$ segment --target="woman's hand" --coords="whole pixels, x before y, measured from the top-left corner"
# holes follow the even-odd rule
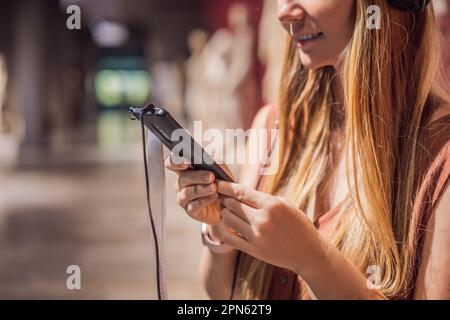
[[[220,204],[218,199],[217,188],[214,173],[200,170],[193,170],[191,166],[187,164],[177,164],[173,161],[171,156],[166,158],[165,167],[177,174],[178,178],[175,184],[177,195],[177,203],[187,212],[189,216],[196,220],[212,225],[218,225],[221,219]],[[229,173],[232,172],[225,166],[222,167]]]
[[[384,297],[378,290],[367,288],[367,279],[336,247],[326,241],[319,233],[303,212],[282,198],[259,192],[241,185],[221,181],[217,181],[220,203],[225,207],[222,211],[222,219],[221,224],[225,233],[224,242],[256,258],[276,266],[290,270],[301,276],[307,283],[318,299],[379,299]],[[227,228],[235,230],[237,234]]]
[[[313,266],[320,261],[327,250],[325,243],[313,225],[308,219],[306,215],[283,198],[260,192],[241,185],[222,181],[217,181],[220,202],[223,206],[221,224],[225,233],[224,242],[259,259],[279,267],[285,268],[300,274],[304,272],[305,268]],[[238,234],[228,229],[235,230]]]

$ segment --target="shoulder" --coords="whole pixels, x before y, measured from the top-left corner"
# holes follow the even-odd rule
[[[276,118],[277,116],[277,108],[274,104],[269,104],[264,106],[257,112],[255,116],[252,124],[252,128],[256,129],[261,128],[267,128],[270,121]]]
[[[421,266],[415,292],[415,299],[450,299],[450,268],[448,268],[450,261],[450,235],[450,186],[447,185],[427,225],[425,240],[423,247],[423,251],[421,259]]]
[[[430,153],[431,166],[429,168],[429,173],[435,176],[437,180],[441,182],[438,186],[438,192],[442,194],[443,182],[447,180],[450,173],[450,103],[446,101],[441,101],[433,113],[427,126],[427,131],[426,138],[423,142]]]
[[[433,111],[431,117],[431,122],[439,121],[440,120],[445,118],[446,117],[450,116],[450,101],[445,100],[442,98],[434,98],[435,104],[436,106]]]
[[[435,211],[433,215],[435,219],[436,219],[443,223],[438,225],[441,227],[448,233],[450,240],[450,185],[447,183],[445,190],[439,200],[436,207]],[[450,246],[450,241],[449,244]]]
[[[420,257],[420,267],[414,295],[415,299],[450,299],[450,268],[448,268],[450,261],[450,219],[450,187],[449,183],[450,173],[450,104],[444,104],[434,112],[429,124],[429,134],[426,142],[428,149],[437,151],[432,157],[433,161],[429,167],[421,189],[419,193],[420,205],[424,218],[422,225],[425,226],[423,235],[422,250]]]
[[[425,186],[430,187],[429,182],[426,177],[434,176],[442,170],[442,167],[448,166],[450,160],[450,156],[449,152],[450,148],[450,104],[446,102],[438,104],[428,119],[429,119],[421,128],[422,131],[417,142],[417,156],[418,174],[417,176],[419,180],[425,177]]]
[[[419,269],[414,296],[417,299],[450,299],[450,268],[448,268],[450,261],[450,218],[450,187],[449,183],[450,177],[450,113],[448,104],[444,104],[434,112],[427,126],[427,133],[426,140],[422,141],[428,158],[425,177],[422,182],[416,201],[415,210],[421,215],[419,229],[421,235],[419,249]]]
[[[432,211],[436,208],[446,189],[450,175],[450,138],[445,135],[441,134],[432,141],[430,141],[426,144],[427,152],[428,153],[422,152],[422,160],[420,161],[421,171],[420,187],[416,190],[418,190],[415,203],[415,210],[422,213],[421,214],[425,219],[431,215]],[[424,154],[427,154],[427,160],[425,160]]]
[[[244,185],[254,188],[257,188],[260,175],[260,171],[261,163],[254,163],[250,161],[250,153],[260,154],[259,150],[265,150],[268,148],[270,139],[260,139],[258,134],[256,135],[249,135],[246,145],[246,160],[240,169],[239,182]],[[272,120],[276,118],[277,114],[277,107],[274,105],[266,105],[259,109],[254,118],[251,127],[252,130],[259,130],[268,129]],[[255,145],[257,148],[257,153],[252,152]]]

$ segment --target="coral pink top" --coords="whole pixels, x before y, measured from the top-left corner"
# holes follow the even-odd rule
[[[448,184],[450,173],[450,116],[446,116],[432,123],[422,136],[420,143],[422,150],[420,150],[418,159],[419,167],[422,171],[418,175],[417,187],[418,192],[414,204],[414,212],[413,217],[417,217],[419,220],[418,226],[425,226],[416,231],[417,255],[420,260],[425,234],[425,228],[428,224],[431,215]],[[278,267],[274,267],[268,298],[274,300],[305,300],[312,299],[304,282],[299,276],[292,272]],[[317,229],[321,234],[325,234],[330,226],[341,213],[341,204],[319,217],[314,223]],[[269,115],[268,126],[273,127],[276,121],[276,111],[270,110]],[[413,279],[417,278],[420,261],[418,260],[415,267],[416,269],[412,271],[414,275]],[[411,296],[414,292],[409,292],[407,296]],[[261,183],[261,179],[258,188],[260,190]],[[411,287],[414,288],[414,282]]]

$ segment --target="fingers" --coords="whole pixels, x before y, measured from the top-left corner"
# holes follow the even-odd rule
[[[216,194],[217,189],[216,184],[212,183],[207,185],[198,185],[188,186],[182,189],[177,195],[177,202],[181,207],[186,208],[188,204],[194,200],[204,197],[212,196],[212,195]]]
[[[235,231],[239,234],[243,236],[247,241],[252,241],[252,240],[254,236],[253,231],[250,225],[245,221],[226,208],[225,208],[221,210],[222,218],[221,220],[224,225],[230,228]]]
[[[235,232],[231,231],[221,220],[221,223],[219,224],[222,228],[223,234],[223,239],[224,243],[244,252],[250,254],[252,253],[251,248],[251,244],[243,238],[238,235]]]
[[[213,151],[210,153],[210,157],[214,160],[214,162],[222,168],[233,180],[234,181],[236,180],[232,171],[231,170],[224,162],[223,156],[217,157],[213,149]]]
[[[191,166],[183,161],[178,161],[181,160],[185,160],[182,158],[178,157],[173,154],[170,154],[165,160],[165,165],[166,169],[173,171],[182,171],[191,168]]]
[[[228,182],[220,180],[217,180],[218,192],[219,193],[229,197],[233,198],[250,206],[257,209],[262,208],[268,201],[267,195],[263,193],[242,185]]]
[[[218,197],[217,194],[214,194],[211,196],[200,198],[189,203],[186,208],[186,211],[191,217],[196,218],[201,213],[203,209],[211,205],[216,201]]]
[[[187,170],[177,174],[179,175],[176,184],[177,190],[181,190],[189,186],[200,185],[208,185],[214,182],[215,178],[214,174],[210,172],[201,170]]]
[[[240,202],[233,198],[220,195],[219,198],[222,205],[234,214],[238,216],[241,219],[250,224],[253,220],[253,216],[256,212],[257,211],[253,208],[241,202]]]

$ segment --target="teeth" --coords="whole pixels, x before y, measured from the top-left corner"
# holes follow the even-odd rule
[[[321,34],[307,34],[309,35],[304,35],[299,37],[299,40],[304,41],[310,40],[318,37]]]

